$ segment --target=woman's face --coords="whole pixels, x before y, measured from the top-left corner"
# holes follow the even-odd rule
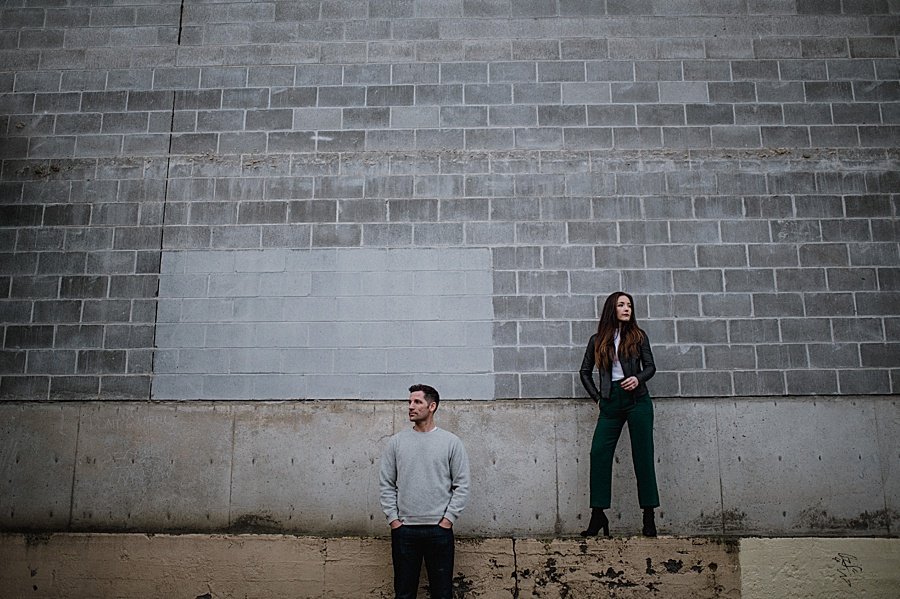
[[[621,294],[616,301],[616,316],[618,321],[622,323],[630,321],[632,312],[632,306],[627,296]]]

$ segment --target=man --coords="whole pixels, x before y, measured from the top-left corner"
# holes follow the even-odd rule
[[[383,454],[380,467],[380,496],[382,507],[391,528],[392,552],[395,594],[396,599],[416,598],[421,565],[424,558],[428,576],[431,598],[436,599],[451,599],[454,556],[453,525],[464,508],[469,493],[469,463],[463,444],[457,436],[436,426],[433,419],[440,400],[438,391],[427,385],[416,384],[409,388],[408,415],[413,427],[391,436]]]

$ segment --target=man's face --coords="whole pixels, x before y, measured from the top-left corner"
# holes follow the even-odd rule
[[[432,407],[435,403],[428,403],[422,391],[417,391],[410,394],[408,402],[408,412],[410,421],[416,423],[426,420],[433,411]]]

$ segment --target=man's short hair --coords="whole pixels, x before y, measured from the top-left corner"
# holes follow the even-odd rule
[[[434,388],[428,385],[420,384],[415,384],[409,387],[409,392],[412,393],[422,391],[427,403],[435,403],[436,407],[439,406],[440,398],[439,392]]]

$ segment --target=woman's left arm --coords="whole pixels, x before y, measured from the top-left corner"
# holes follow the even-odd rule
[[[640,357],[642,365],[642,370],[634,376],[642,383],[644,383],[654,376],[656,370],[653,356],[648,336],[645,332],[642,337],[640,348]]]

